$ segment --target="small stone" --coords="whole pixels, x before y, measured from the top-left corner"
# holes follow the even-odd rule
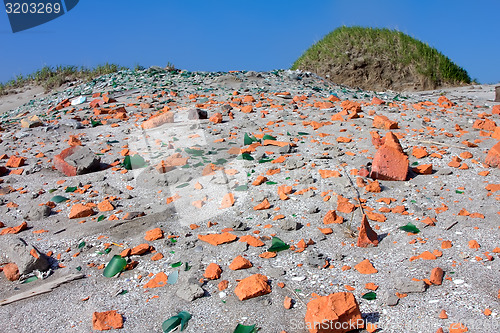
[[[395,306],[397,305],[399,301],[399,297],[398,297],[394,294],[390,294],[386,299],[385,304],[389,306]]]
[[[32,205],[25,217],[27,220],[32,221],[39,221],[46,217],[50,216],[51,212],[51,208],[49,206],[45,205],[40,206],[36,205],[33,206]]]
[[[26,128],[33,128],[38,127],[43,125],[42,121],[41,121],[37,115],[35,115],[28,119],[23,118],[21,121],[21,127]]]
[[[232,229],[235,231],[245,231],[247,228],[247,224],[241,221],[236,220],[232,220],[227,227]],[[240,238],[241,240],[241,237]]]
[[[190,302],[198,298],[203,297],[205,292],[199,285],[190,283],[188,284],[179,286],[177,290],[176,295],[180,298],[189,302]]]
[[[188,119],[191,120],[204,119],[208,119],[208,115],[207,111],[196,108],[197,109],[189,109],[188,114]]]
[[[290,153],[292,148],[291,149],[291,145],[288,144],[280,147],[279,146],[278,152],[281,154],[286,154]]]
[[[299,229],[299,223],[289,219],[284,219],[279,222],[279,225],[282,230],[289,231],[294,231]]]
[[[47,256],[41,253],[38,249],[21,238],[8,235],[10,236],[3,236],[0,245],[0,252],[6,255],[10,262],[15,263],[18,270],[21,275],[26,275],[36,270],[41,271],[46,271],[50,266],[47,259]]]
[[[450,169],[441,169],[439,170],[438,170],[436,174],[439,175],[450,175],[454,172]]]
[[[320,268],[324,267],[327,263],[326,258],[324,254],[315,252],[311,252],[307,257],[307,259],[306,259],[309,266],[317,268],[320,267]]]
[[[315,206],[312,206],[308,208],[307,211],[308,214],[314,214],[319,212],[319,207]]]
[[[269,268],[266,272],[268,273],[266,274],[272,278],[276,279],[286,274],[285,270],[281,268]]]
[[[398,280],[395,284],[395,288],[398,292],[403,294],[412,293],[418,293],[425,292],[426,288],[426,285],[424,281],[419,281],[409,280],[411,281],[403,280]]]

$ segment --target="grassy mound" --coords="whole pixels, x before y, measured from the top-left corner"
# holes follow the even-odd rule
[[[54,67],[46,66],[39,70],[31,74],[24,76],[19,74],[16,78],[4,83],[0,83],[0,96],[7,94],[18,88],[21,88],[30,84],[41,86],[47,91],[57,88],[67,82],[70,82],[78,80],[89,81],[102,75],[113,73],[126,68],[113,64],[106,64],[89,69],[89,68],[73,66],[60,66]]]
[[[419,90],[434,89],[446,86],[457,86],[471,83],[471,79],[466,71],[434,48],[399,31],[384,29],[343,26],[326,35],[323,39],[312,46],[293,64],[292,69],[299,69],[313,72],[330,80],[335,83],[371,90]]]

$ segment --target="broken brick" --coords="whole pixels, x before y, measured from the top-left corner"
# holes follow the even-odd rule
[[[357,240],[357,245],[358,247],[362,247],[377,246],[378,244],[378,236],[373,230],[369,224],[368,220],[366,215],[363,215],[362,220],[362,221]]]
[[[214,280],[219,279],[222,273],[222,269],[221,268],[218,264],[214,263],[210,263],[205,270],[204,274],[202,275],[206,278],[210,280]]]
[[[310,333],[320,333],[325,332],[345,333],[350,331],[364,328],[364,321],[357,302],[353,294],[349,292],[339,292],[324,296],[320,296],[314,293],[312,298],[307,304],[307,309],[305,317],[305,324]]]
[[[403,152],[398,139],[392,132],[388,132],[384,139],[384,143],[377,151],[372,163],[372,169],[370,175],[371,178],[375,179],[386,180],[403,181],[407,179],[409,162],[407,157]]]
[[[95,213],[93,209],[89,206],[84,204],[76,204],[71,207],[71,210],[69,216],[70,219],[87,217],[92,215]]]
[[[123,328],[123,319],[122,315],[115,310],[100,312],[94,312],[92,318],[92,325],[94,330],[98,330],[100,331],[114,329],[119,329]]]
[[[249,268],[253,266],[251,262],[247,259],[241,256],[236,256],[228,267],[232,270],[236,270],[245,269]]]
[[[268,283],[268,278],[261,274],[255,274],[241,280],[238,284],[234,291],[236,295],[241,301],[260,296],[271,293],[271,288]]]

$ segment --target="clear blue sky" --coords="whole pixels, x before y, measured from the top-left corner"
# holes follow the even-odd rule
[[[285,1],[261,0],[206,1],[172,0],[81,0],[75,8],[61,17],[37,27],[13,34],[3,4],[0,3],[0,83],[10,79],[17,74],[27,74],[46,65],[76,65],[92,66],[106,62],[132,67],[137,63],[146,67],[153,65],[165,66],[169,62],[182,69],[212,71],[245,70],[269,70],[287,68],[312,44],[340,25],[357,25],[397,29],[429,44],[449,57],[482,83],[500,83],[500,0],[403,0],[307,1],[289,0]]]

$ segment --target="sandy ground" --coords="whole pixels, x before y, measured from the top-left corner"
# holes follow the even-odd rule
[[[20,106],[26,104],[29,100],[37,98],[44,96],[44,88],[37,86],[35,87],[29,87],[28,89],[24,89],[20,92],[16,94],[11,94],[4,96],[0,97],[0,115],[12,110],[14,110]]]
[[[474,129],[475,120],[486,118],[500,125],[500,117],[492,114],[494,86],[482,85],[415,93],[374,92],[351,90],[302,73],[282,71],[269,73],[195,73],[179,75],[143,72],[104,77],[93,86],[77,86],[47,96],[34,89],[0,99],[2,122],[0,154],[24,156],[23,173],[2,175],[0,221],[12,228],[27,220],[28,229],[7,237],[20,237],[43,253],[50,252],[51,276],[25,284],[0,277],[0,301],[72,273],[83,273],[85,278],[66,283],[45,294],[0,306],[0,324],[3,332],[92,332],[92,313],[116,309],[124,318],[123,328],[116,332],[162,332],[162,322],[182,310],[192,314],[185,332],[233,332],[237,324],[256,325],[263,332],[305,333],[306,305],[313,293],[324,295],[348,290],[354,294],[366,322],[379,326],[377,332],[436,332],[441,326],[446,333],[463,324],[472,332],[499,332],[500,192],[486,189],[489,184],[500,184],[500,169],[483,165],[487,153],[498,140],[491,138],[492,131]],[[413,175],[406,181],[380,181],[381,193],[374,193],[356,185],[358,176],[353,171],[369,166],[376,151],[369,132],[378,130],[382,137],[389,131],[372,127],[374,115],[384,115],[399,124],[400,141],[411,167],[432,163],[432,175]],[[102,171],[69,177],[52,167],[54,156],[67,147],[70,135],[77,135],[83,145],[100,154]],[[165,257],[153,262],[151,252],[129,257],[137,266],[113,278],[103,277],[101,269],[114,255],[145,242]],[[176,152],[189,159],[189,168],[178,167],[162,175],[150,167],[130,171],[114,163],[122,162],[126,151],[139,153],[152,167]],[[356,240],[362,217],[357,192],[363,201],[363,210],[384,214],[386,222],[369,221],[380,239],[377,247],[357,248]],[[239,280],[257,273],[268,276],[272,292],[241,302],[234,292]],[[272,145],[256,147],[251,160],[239,159],[232,148],[245,148],[244,133],[257,136],[267,134],[296,145],[288,151]],[[240,241],[214,246],[198,239],[198,235],[222,233],[226,228],[239,238],[250,234],[265,242],[263,247],[251,247]],[[95,93],[109,92],[117,100],[100,108],[125,108],[128,119],[116,119],[111,115],[97,115],[89,103]],[[332,94],[361,104],[360,118],[331,122],[331,116],[342,111],[341,102],[320,106]],[[432,268],[441,267],[446,275],[442,285],[429,285],[424,292],[402,292],[400,284],[429,278]],[[69,219],[71,208],[78,203],[98,204],[109,199],[113,205],[112,211],[98,211],[90,217]],[[175,114],[175,122],[143,131],[139,124],[166,106]],[[302,251],[285,250],[268,260],[259,256],[270,247],[273,235],[298,249],[301,239],[310,244]],[[207,111],[209,117],[221,111],[224,122],[215,124],[208,120],[188,120],[188,111],[196,107]],[[178,282],[155,288],[143,287],[160,272],[179,275]],[[178,290],[194,284],[202,288],[205,295],[190,302],[178,297]],[[51,201],[56,194],[71,200],[54,205],[49,216],[33,218],[39,206]],[[238,254],[252,261],[253,268],[233,271],[227,267]],[[217,281],[202,278],[209,263],[221,265],[223,275]],[[85,95],[87,102],[58,110],[50,109],[65,99]],[[367,258],[378,272],[364,275],[353,267]],[[323,225],[323,217],[332,209],[345,221],[341,224]],[[19,120],[38,115],[43,124],[34,128],[21,128]],[[338,194],[357,206],[352,213],[339,212]],[[166,233],[163,239],[145,241],[145,233],[157,227]],[[378,286],[376,300],[363,299],[369,282]],[[276,191],[280,185],[292,186],[294,192],[281,201]],[[461,161],[468,167],[456,168],[448,165],[454,157],[470,151]],[[218,209],[227,192],[235,196],[234,206]],[[210,162],[224,167],[208,176],[201,172]],[[411,222],[421,230],[418,234],[407,233],[398,228]],[[414,147],[425,147],[430,155],[417,159],[412,153]],[[455,104],[445,109],[436,103],[442,94]],[[318,170],[338,170],[339,177],[322,178]],[[272,207],[261,211],[253,208],[267,197]],[[123,220],[126,213],[141,212],[146,216]],[[258,175],[267,176],[267,183],[251,185]],[[285,297],[293,298],[293,308],[285,309],[283,304]],[[204,150],[202,156],[190,155],[188,147]],[[428,100],[434,104],[418,110],[414,105]],[[430,261],[417,257],[426,251],[434,254]],[[371,104],[374,95],[387,102],[383,105]],[[219,291],[218,283],[227,279],[229,288]],[[246,104],[254,106],[251,114],[241,111]],[[434,219],[435,227],[421,222],[428,217]],[[332,233],[324,235],[318,228],[331,227]],[[438,318],[443,309],[449,314],[447,320]],[[15,261],[0,253],[1,262]],[[304,96],[303,101],[293,102],[292,96]],[[104,124],[91,127],[91,118]],[[478,147],[468,147],[463,141],[475,142]],[[65,187],[78,187],[75,192],[65,192]],[[452,247],[443,246],[443,241],[451,241]],[[271,162],[284,155],[284,162]],[[474,239],[480,248],[469,246]],[[393,198],[388,205],[381,198]],[[314,130],[311,120],[320,123]],[[255,99],[243,101],[248,94]]]

